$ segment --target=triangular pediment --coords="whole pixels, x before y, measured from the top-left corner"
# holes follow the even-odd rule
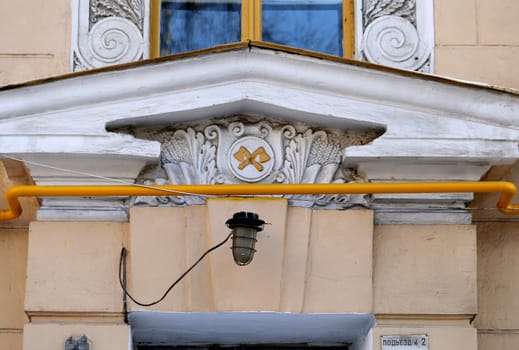
[[[301,124],[312,130],[377,130],[382,135],[366,145],[350,145],[343,155],[343,166],[357,169],[373,181],[400,180],[477,180],[493,165],[513,163],[519,156],[517,142],[519,135],[519,95],[511,92],[414,73],[259,43],[246,43],[106,69],[0,89],[0,152],[7,155],[131,182],[137,178],[145,166],[160,163],[161,147],[159,141],[147,140],[113,131],[140,128],[157,128],[185,123],[204,125],[215,119],[241,115],[290,124]],[[64,174],[54,170],[28,165],[36,183],[73,183],[104,182],[84,176]]]

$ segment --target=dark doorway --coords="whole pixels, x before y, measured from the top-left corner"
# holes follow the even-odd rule
[[[151,346],[141,345],[137,347],[137,350],[350,350],[350,344],[345,344],[337,346],[319,346],[307,344],[286,344],[264,345],[256,345],[252,344],[232,346],[226,345],[225,346],[221,345],[211,344],[212,345],[196,346],[157,346],[155,345]]]

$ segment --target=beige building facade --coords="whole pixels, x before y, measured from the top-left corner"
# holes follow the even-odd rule
[[[181,346],[343,346],[347,349],[477,349],[516,348],[519,344],[518,264],[519,216],[501,214],[495,207],[500,193],[479,193],[475,190],[429,193],[425,185],[419,193],[365,193],[318,197],[307,195],[243,196],[113,195],[28,196],[20,199],[23,213],[16,219],[0,221],[0,349],[64,349],[68,340],[86,336],[90,349],[166,349]],[[233,44],[208,50],[75,73],[74,55],[81,42],[73,38],[79,27],[79,0],[1,2],[0,78],[0,208],[8,210],[7,190],[17,185],[119,185],[123,182],[153,186],[165,184],[268,184],[329,183],[342,184],[507,181],[519,185],[519,96],[514,89],[519,89],[517,22],[518,4],[512,0],[434,0],[431,27],[433,37],[430,75],[259,42]],[[170,284],[207,250],[228,236],[227,220],[240,211],[255,212],[268,223],[259,234],[253,263],[237,267],[227,244],[211,253],[160,303],[150,307],[138,306],[122,292],[120,278],[134,297],[145,303],[157,299]],[[269,160],[261,161],[252,154],[233,166],[234,146],[252,151],[263,146]],[[408,340],[425,342],[414,347],[406,345]],[[153,15],[145,11],[147,26]]]

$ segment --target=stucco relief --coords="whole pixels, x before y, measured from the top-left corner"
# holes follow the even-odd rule
[[[358,10],[357,17],[359,24],[357,28],[357,50],[360,58],[375,63],[410,70],[426,72],[431,72],[434,41],[432,37],[434,30],[432,16],[432,8],[425,6],[431,6],[430,2],[418,2],[414,0],[358,0],[357,6]]]
[[[73,31],[72,70],[77,71],[101,67],[114,64],[126,63],[148,57],[148,39],[147,20],[149,5],[149,0],[74,0],[74,6],[75,18]]]
[[[362,182],[367,181],[353,169],[344,168],[343,163],[346,146],[366,144],[381,134],[378,130],[344,131],[330,131],[314,129],[300,123],[296,125],[280,123],[268,120],[249,120],[243,121],[235,117],[213,121],[203,126],[177,127],[168,127],[158,130],[137,129],[132,132],[136,137],[151,140],[155,140],[161,142],[161,157],[160,166],[155,166],[145,169],[139,178],[144,185],[165,184],[223,184],[246,183],[329,183]],[[328,195],[326,196],[287,196],[292,205],[308,207],[324,207],[339,208],[360,205],[369,206],[366,196]],[[171,197],[135,198],[133,204],[160,205],[186,205],[203,203],[205,199],[194,197]]]

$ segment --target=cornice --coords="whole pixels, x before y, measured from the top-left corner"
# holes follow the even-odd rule
[[[492,165],[511,164],[519,158],[519,126],[515,120],[519,112],[519,96],[495,90],[443,81],[422,74],[375,68],[368,64],[352,64],[343,60],[317,56],[261,44],[241,44],[214,51],[208,50],[167,59],[103,70],[39,84],[0,91],[0,151],[5,154],[131,182],[135,180],[144,166],[158,163],[161,145],[155,141],[139,140],[130,135],[117,134],[111,131],[153,126],[158,127],[186,123],[204,124],[212,119],[235,115],[244,115],[282,121],[286,123],[306,123],[309,127],[339,130],[366,127],[385,129],[385,133],[368,145],[347,147],[344,164],[366,174],[370,181],[478,180]],[[470,216],[463,209],[471,197],[408,197],[380,198],[374,202],[379,223],[415,222],[421,214],[435,210],[424,222],[431,223],[470,223]],[[39,218],[60,219],[66,211],[67,218],[90,219],[96,218],[124,220],[127,216],[122,198],[114,202],[89,204],[87,213],[80,203],[75,208],[62,202],[46,200],[39,214]],[[103,183],[107,181],[78,175],[60,175],[30,164],[30,171],[37,184],[64,183]],[[400,212],[402,200],[406,203],[408,219]]]
[[[0,92],[0,102],[3,107],[0,113],[0,118],[22,116],[49,111],[63,110],[107,102],[128,101],[185,90],[192,90],[236,83],[267,83],[311,91],[315,93],[330,94],[400,106],[412,109],[424,110],[464,117],[472,120],[519,129],[514,120],[519,103],[519,97],[505,92],[489,89],[481,89],[476,86],[455,85],[448,82],[431,80],[425,75],[394,70],[381,70],[365,65],[355,65],[293,53],[282,52],[262,47],[251,46],[232,50],[192,56],[186,55],[175,60],[154,62],[144,65],[134,65],[122,70],[105,70],[38,85],[26,86]],[[254,99],[245,90],[240,96],[233,95],[234,100]]]

